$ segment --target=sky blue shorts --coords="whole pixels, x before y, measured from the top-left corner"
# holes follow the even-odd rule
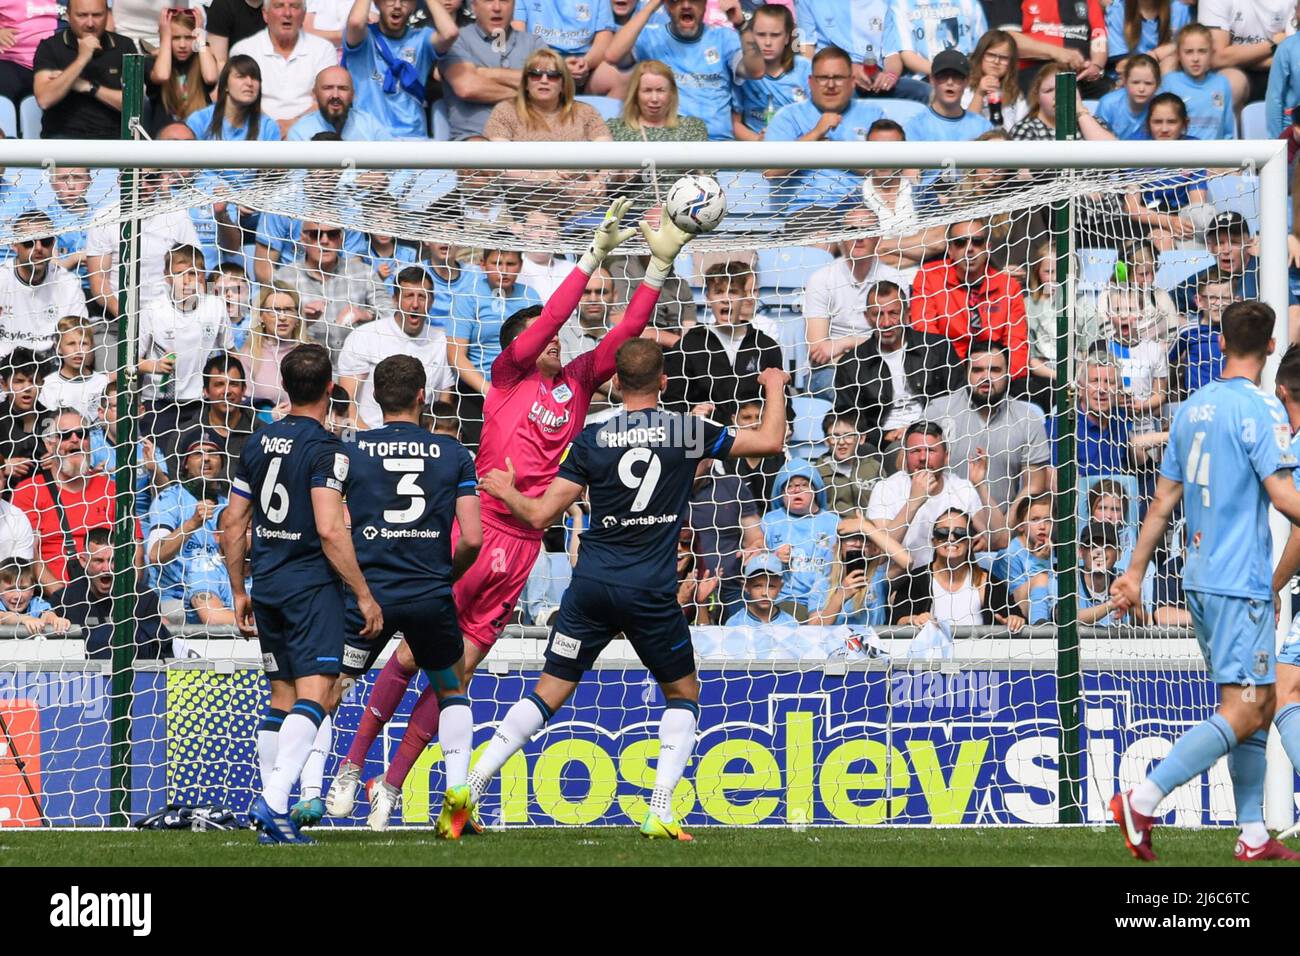
[[[1220,685],[1270,685],[1276,682],[1274,649],[1276,642],[1272,601],[1211,594],[1188,590],[1186,596],[1197,639],[1214,683]]]

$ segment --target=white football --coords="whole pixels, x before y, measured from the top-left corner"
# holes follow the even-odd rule
[[[727,212],[726,196],[718,181],[711,176],[697,175],[687,175],[676,181],[669,191],[664,203],[664,208],[671,220],[682,230],[692,233],[700,233],[712,231],[721,223]]]

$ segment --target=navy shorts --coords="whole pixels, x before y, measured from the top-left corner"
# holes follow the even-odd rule
[[[567,681],[579,681],[613,637],[621,632],[629,640],[641,661],[659,683],[671,683],[695,672],[695,658],[688,624],[674,592],[654,592],[582,578],[574,578],[565,593],[547,645],[544,672]]]
[[[343,672],[352,676],[359,676],[369,671],[392,637],[399,632],[404,636],[420,669],[428,671],[444,670],[455,664],[463,655],[463,642],[454,601],[449,594],[396,604],[382,605],[384,624],[382,633],[371,640],[358,635],[364,623],[354,598],[349,594],[346,612],[346,646],[344,651]]]
[[[344,643],[344,587],[336,582],[287,596],[273,604],[261,602],[253,595],[253,607],[265,672],[270,680],[288,680],[317,675],[337,675],[340,669]]]

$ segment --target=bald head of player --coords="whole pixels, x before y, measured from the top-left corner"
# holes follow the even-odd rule
[[[637,338],[625,342],[616,353],[616,371],[613,382],[614,389],[622,394],[626,408],[630,411],[657,407],[661,392],[668,386],[667,377],[664,373],[664,359],[662,347],[655,341]]]
[[[317,344],[304,344],[292,350],[281,360],[280,369],[282,385],[290,401],[290,414],[311,417],[323,422],[328,412],[331,390],[333,383],[333,372],[327,349]]]
[[[506,349],[515,338],[534,323],[544,310],[541,306],[529,306],[514,313],[503,323],[500,333],[500,342],[502,350]],[[542,352],[536,363],[537,369],[543,376],[553,378],[558,375],[562,367],[560,343],[557,333]]]
[[[376,367],[373,374],[374,398],[383,413],[384,423],[403,422],[418,424],[426,402],[426,372],[420,361],[411,355],[395,355],[384,359]]]

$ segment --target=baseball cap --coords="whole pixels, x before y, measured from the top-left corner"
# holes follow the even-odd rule
[[[1245,236],[1250,234],[1249,226],[1246,219],[1239,213],[1234,211],[1227,211],[1216,214],[1207,231],[1207,236],[1222,232],[1235,233]]]
[[[783,576],[785,570],[781,561],[773,553],[766,552],[752,556],[744,565],[743,574],[745,578],[765,574],[774,575],[779,577]]]
[[[205,447],[220,451],[224,450],[225,445],[215,433],[198,428],[187,432],[178,446],[182,456],[187,456]]]
[[[1104,546],[1114,548],[1118,550],[1120,546],[1118,528],[1112,523],[1093,520],[1089,522],[1082,534],[1081,543],[1086,547]]]
[[[944,72],[955,72],[964,77],[969,77],[971,70],[969,59],[960,51],[956,49],[946,49],[937,54],[931,61],[930,75],[934,76]]]

